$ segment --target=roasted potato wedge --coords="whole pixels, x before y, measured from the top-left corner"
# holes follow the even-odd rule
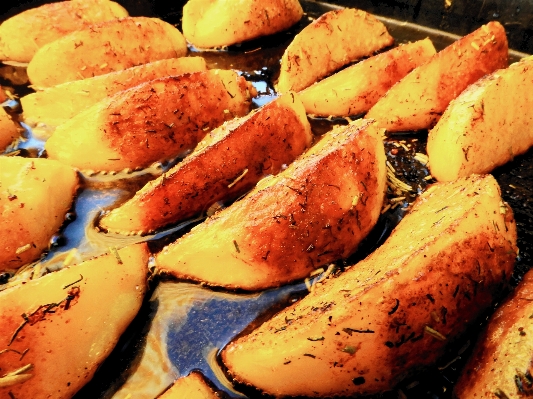
[[[183,33],[188,42],[199,48],[210,48],[230,45],[283,31],[297,23],[303,15],[303,10],[298,0],[251,0],[247,1],[233,0],[189,0],[183,8],[183,18],[182,23]]]
[[[251,104],[250,91],[254,88],[233,71],[219,70],[208,71],[156,79],[118,93],[98,103],[82,112],[57,128],[45,145],[49,158],[55,159],[83,170],[116,171],[146,167],[155,162],[172,158],[191,150],[209,131],[236,116],[242,116],[248,113]]]
[[[38,258],[44,250],[48,248],[50,239],[59,229],[63,223],[65,215],[71,207],[78,185],[78,177],[76,172],[71,168],[56,161],[40,158],[34,159],[15,157],[0,157],[0,213],[1,217],[0,232],[1,249],[0,254],[0,271],[17,268]]]
[[[0,26],[0,60],[6,60],[26,63],[30,61],[38,49],[44,45],[56,40],[71,32],[87,27],[88,25],[114,19],[128,17],[127,11],[117,3],[107,0],[72,0],[46,4],[39,7],[27,10],[3,22]]]
[[[232,377],[240,383],[253,385],[263,392],[279,397],[298,395],[316,397],[345,396],[376,393],[392,389],[399,380],[417,368],[431,364],[443,353],[447,342],[457,336],[484,310],[488,308],[510,278],[517,253],[516,242],[516,228],[511,209],[501,200],[498,184],[492,176],[475,176],[450,183],[434,185],[418,199],[411,211],[398,225],[384,244],[372,254],[337,277],[331,277],[313,290],[302,300],[280,312],[252,332],[229,344],[222,352],[222,359]]]
[[[527,89],[529,83],[533,81],[533,57],[528,57],[506,69],[499,70],[481,79],[469,87],[450,104],[433,130],[429,133],[427,145],[431,174],[438,180],[452,180],[475,173],[487,173],[511,160],[517,155],[525,153],[533,144],[533,117],[530,112],[533,106],[533,99]],[[509,106],[509,101],[512,97],[512,106]]]
[[[220,397],[206,381],[201,373],[193,371],[185,377],[178,378],[175,382],[165,393],[158,397],[158,399],[219,399]]]
[[[285,51],[282,57],[280,74],[276,88],[281,94],[290,90],[299,91],[309,86],[321,78],[349,63],[363,57],[368,56],[385,47],[392,45],[394,40],[388,33],[386,27],[372,15],[364,11],[355,9],[343,9],[325,13],[302,30],[294,39]]]
[[[102,100],[119,92],[133,87],[147,81],[166,76],[173,76],[207,70],[205,59],[198,57],[182,57],[161,60],[90,78],[68,82],[27,95],[21,98],[21,102],[24,113],[24,122],[30,125],[44,124],[50,127],[58,126],[87,108]]]
[[[1,106],[0,109],[0,152],[6,149],[16,138],[20,136],[19,129],[15,123]]]
[[[507,40],[504,28],[497,22],[490,22],[470,34],[465,36],[436,54],[431,60],[411,72],[396,84],[371,108],[365,117],[375,119],[380,126],[392,132],[425,129],[433,127],[439,119],[451,100],[455,98],[468,86],[483,76],[496,70],[507,66],[508,52]]]
[[[302,104],[291,92],[266,105],[257,112],[225,124],[207,135],[195,151],[183,161],[154,181],[150,182],[130,200],[103,217],[100,222],[100,226],[107,231],[122,233],[148,233],[167,225],[196,215],[207,210],[209,206],[218,201],[232,200],[252,189],[262,177],[279,173],[285,165],[289,164],[311,144],[312,138],[311,129]]]
[[[499,306],[479,340],[469,361],[465,367],[457,383],[454,396],[458,399],[476,398],[481,399],[506,398],[510,399],[528,397],[533,393],[533,369],[531,361],[533,354],[533,325],[530,318],[533,313],[533,271],[528,271],[515,291],[503,304]]]
[[[380,132],[370,120],[358,120],[350,126],[328,133],[306,153],[278,175],[261,180],[255,189],[243,199],[218,213],[166,248],[155,257],[159,269],[180,278],[196,280],[212,285],[248,290],[258,290],[276,286],[305,277],[316,268],[333,260],[348,257],[377,222],[383,201],[386,181],[385,155]]]
[[[171,25],[159,19],[140,17],[132,17],[95,24],[83,29],[70,33],[40,48],[29,63],[27,71],[31,83],[35,88],[49,87],[69,81],[78,80],[108,73],[159,60],[184,56],[187,51],[186,41],[180,31]]]
[[[91,378],[98,367],[115,346],[120,336],[136,315],[142,303],[147,287],[147,279],[149,254],[146,244],[138,244],[117,251],[115,255],[105,255],[42,277],[0,292],[0,365],[2,372],[0,379],[0,396],[5,397],[15,397],[19,399],[52,398],[70,398]]]
[[[425,62],[436,53],[434,46],[428,38],[417,42],[406,44],[369,58],[342,70],[309,87],[298,93],[299,98],[303,103],[307,113],[322,116],[344,116],[357,115],[366,112],[398,81],[415,68]]]

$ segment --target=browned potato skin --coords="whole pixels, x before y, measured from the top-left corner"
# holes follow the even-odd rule
[[[316,268],[333,260],[348,257],[377,222],[383,201],[386,179],[384,149],[380,132],[369,120],[359,120],[352,125],[327,134],[306,153],[278,175],[260,181],[255,189],[243,199],[213,216],[158,254],[156,260],[159,269],[175,276],[233,289],[258,290],[276,286],[305,277]]]
[[[160,78],[121,92],[89,108],[58,127],[45,145],[49,158],[55,159],[83,170],[97,170],[116,171],[146,167],[155,162],[175,157],[192,149],[209,131],[236,116],[242,116],[248,113],[251,104],[250,93],[251,88],[243,77],[238,77],[234,71],[210,70],[181,76]]]
[[[533,57],[528,57],[505,69],[497,71],[481,79],[470,86],[458,97],[452,101],[435,127],[428,135],[427,150],[432,177],[440,181],[451,180],[474,173],[487,173],[511,160],[517,155],[525,153],[533,144],[533,118],[530,111],[533,106],[533,101],[527,88],[533,80]],[[512,103],[508,102],[512,97]]]
[[[207,383],[201,373],[193,371],[188,376],[179,378],[165,393],[158,397],[158,399],[185,399],[183,398],[192,399],[219,399],[220,397]]]
[[[0,271],[17,268],[38,258],[44,250],[48,248],[50,239],[59,229],[63,223],[65,215],[71,207],[78,185],[78,177],[76,172],[71,168],[56,161],[40,158],[36,159],[13,157],[0,157],[0,227]]]
[[[467,87],[483,76],[498,69],[505,68],[508,64],[508,45],[504,28],[497,22],[490,22],[470,34],[458,40],[438,53],[428,62],[414,70],[396,84],[371,108],[365,117],[376,119],[380,127],[386,128],[388,132],[426,129],[430,128],[435,125],[450,102],[460,94]]]
[[[303,10],[298,0],[250,0],[244,1],[236,0],[232,1],[224,0],[188,0],[183,9],[183,19],[182,23],[183,33],[188,42],[199,48],[208,48],[226,46],[283,31],[287,29],[299,21],[303,15]]]
[[[10,145],[16,138],[20,136],[19,129],[15,123],[6,112],[3,108],[0,107],[0,152],[6,149],[6,147]]]
[[[516,226],[510,208],[500,200],[498,184],[492,176],[474,176],[453,183],[436,185],[420,196],[410,212],[393,231],[385,243],[372,254],[337,277],[331,277],[313,290],[303,299],[279,313],[251,333],[229,344],[222,352],[222,360],[236,381],[254,386],[264,392],[278,397],[303,395],[314,397],[364,395],[390,390],[404,377],[418,368],[432,364],[444,353],[447,340],[454,340],[482,311],[487,309],[511,276],[516,255]]]
[[[529,271],[515,291],[496,311],[491,318],[487,327],[479,339],[473,354],[464,369],[455,388],[454,396],[458,399],[477,398],[517,398],[529,397],[532,392],[531,376],[533,369],[531,361],[533,357],[533,330],[530,316],[533,312],[533,271]],[[495,395],[499,390],[500,396]]]
[[[297,94],[303,103],[307,113],[322,116],[347,116],[361,114],[368,111],[393,85],[416,67],[422,64],[432,57],[436,52],[432,43],[428,38],[416,42],[403,45],[361,61],[338,72],[306,88]]]
[[[122,334],[138,312],[146,292],[149,254],[146,244],[139,244],[118,250],[118,255],[107,254],[0,292],[0,350],[9,349],[0,355],[0,367],[3,375],[29,364],[33,365],[32,369],[24,373],[30,378],[17,384],[5,386],[5,380],[0,376],[0,397],[7,398],[10,391],[17,399],[53,398],[69,399],[86,383],[90,380],[98,367],[109,354]],[[50,303],[59,305],[49,309],[55,312],[44,313]],[[28,316],[29,321],[21,328],[24,314]]]
[[[21,102],[24,112],[24,122],[31,125],[43,123],[50,127],[57,126],[98,102],[121,91],[128,89],[145,82],[166,76],[173,76],[207,70],[205,59],[198,57],[181,57],[161,60],[106,74],[80,80],[68,82],[29,94],[21,98]]]
[[[3,22],[0,26],[0,60],[6,60],[26,63],[30,61],[37,50],[44,45],[60,38],[69,33],[86,27],[91,24],[102,22],[113,19],[127,17],[127,11],[117,3],[105,0],[72,0],[46,4],[23,12]]]
[[[99,226],[108,231],[122,233],[148,233],[167,225],[193,216],[207,210],[209,206],[220,200],[228,201],[236,198],[250,190],[262,177],[279,173],[284,165],[289,164],[311,144],[312,138],[311,129],[302,104],[293,94],[288,94],[268,104],[256,112],[243,118],[232,121],[216,129],[203,140],[193,154],[154,181],[150,182],[129,201],[102,218]]]
[[[385,26],[372,15],[361,10],[353,9],[344,9],[327,12],[302,30],[294,39],[283,54],[279,79],[275,89],[282,93],[292,90],[297,92],[309,86],[321,78],[349,63],[363,57],[368,56],[381,49],[393,44],[394,40],[389,34]]]
[[[84,29],[73,32],[41,47],[33,57],[28,66],[27,71],[30,81],[35,88],[49,87],[69,81],[77,80],[104,74],[159,60],[184,56],[187,52],[186,42],[182,34],[173,26],[159,19],[142,17],[131,17],[118,20],[112,20],[92,25]]]

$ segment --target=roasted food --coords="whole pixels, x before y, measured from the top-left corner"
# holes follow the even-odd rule
[[[0,314],[2,321],[0,325],[0,397],[21,399],[50,398],[70,398],[91,378],[98,367],[115,346],[119,338],[138,312],[147,288],[146,279],[148,270],[147,266],[149,254],[145,243],[120,249],[113,254],[104,255],[0,292]]]
[[[158,397],[158,399],[217,399],[221,398],[206,381],[201,373],[194,371],[187,376],[179,378],[165,393]]]
[[[451,180],[474,173],[487,173],[511,160],[517,155],[525,153],[533,144],[533,118],[530,111],[533,107],[533,99],[526,88],[529,83],[533,81],[533,57],[527,57],[505,69],[499,70],[481,79],[469,87],[450,104],[433,130],[429,133],[427,147],[431,172],[437,180]],[[508,102],[512,97],[512,107]]]
[[[432,43],[428,38],[417,42],[406,44],[369,58],[344,69],[301,91],[298,96],[303,103],[307,113],[322,116],[343,116],[358,115],[368,111],[386,92],[394,84],[415,68],[430,59],[436,52]]]
[[[343,9],[325,13],[297,34],[285,51],[282,58],[279,79],[276,87],[279,93],[284,93],[290,90],[299,91],[311,85],[321,78],[349,63],[366,56],[370,56],[376,51],[393,44],[394,40],[389,34],[385,26],[372,15],[358,9]]]
[[[386,181],[385,156],[380,130],[369,120],[359,120],[348,126],[328,133],[306,153],[279,175],[263,179],[251,193],[228,208],[218,213],[166,248],[155,257],[160,270],[180,278],[198,281],[211,285],[234,289],[257,290],[276,286],[308,276],[315,268],[351,254],[377,221],[382,206]]]
[[[488,308],[510,278],[517,253],[516,240],[516,227],[511,210],[501,199],[498,185],[493,176],[475,176],[449,183],[436,184],[421,195],[408,215],[399,223],[385,243],[372,254],[337,277],[331,277],[298,302],[282,311],[250,333],[229,344],[222,352],[222,360],[236,382],[253,385],[263,392],[276,396],[345,396],[376,393],[391,389],[407,374],[423,366],[433,364],[444,351],[447,342],[459,336],[480,313]]]
[[[186,42],[181,32],[171,25],[159,19],[140,17],[132,17],[95,24],[63,36],[59,39],[45,45],[40,48],[29,63],[27,71],[31,83],[35,88],[49,87],[70,81],[77,80],[104,74],[163,59],[180,57],[186,54],[187,50]]]
[[[0,107],[0,153],[8,146],[18,137],[20,136],[19,129],[15,123],[2,107]]]
[[[66,34],[86,27],[92,24],[114,19],[128,17],[127,11],[117,3],[109,0],[72,0],[46,4],[39,7],[27,10],[3,22],[0,26],[0,60],[7,60],[28,63],[40,47],[62,37]]]
[[[437,53],[433,58],[423,65],[415,69],[396,84],[371,108],[365,117],[375,119],[381,127],[385,128],[389,131],[405,131],[431,128],[435,125],[450,102],[455,98],[469,85],[473,83],[483,76],[496,70],[507,66],[508,49],[507,40],[504,28],[497,22],[490,22]]]
[[[199,48],[210,48],[230,45],[283,31],[297,23],[303,15],[303,10],[298,0],[249,0],[245,1],[235,0],[189,0],[183,8],[183,18],[182,23],[183,33],[188,42]]]
[[[0,157],[0,231],[0,272],[9,269],[15,269],[38,258],[44,250],[48,248],[50,239],[59,229],[63,224],[67,211],[71,208],[78,185],[78,177],[76,172],[71,168],[56,161],[41,158],[37,159],[14,157]]]
[[[266,105],[258,111],[240,119],[236,119],[216,129],[206,136],[195,151],[183,161],[154,181],[150,182],[130,200],[103,217],[99,225],[107,231],[122,233],[148,233],[170,224],[196,215],[207,210],[214,202],[233,200],[250,190],[264,176],[277,174],[297,157],[311,144],[312,136],[311,129],[302,104],[293,94],[289,93]]]
[[[236,116],[242,116],[249,112],[251,102],[250,93],[251,87],[243,77],[238,77],[234,71],[218,70],[208,71],[162,78],[147,82],[116,94],[94,105],[58,127],[47,142],[45,147],[49,157],[83,170],[116,171],[146,167],[154,162],[166,160],[189,152],[211,130]]]
[[[21,98],[21,102],[24,113],[24,122],[31,125],[44,124],[50,127],[58,126],[87,108],[102,100],[119,92],[133,87],[147,81],[166,76],[173,76],[207,70],[205,60],[200,57],[182,57],[161,60],[106,74],[80,80],[68,82],[29,94]]]
[[[499,306],[479,340],[469,361],[465,367],[457,383],[454,396],[458,399],[506,398],[510,399],[528,397],[533,393],[532,365],[531,360],[533,356],[533,325],[531,321],[533,310],[533,271],[529,271],[515,291],[504,303]]]

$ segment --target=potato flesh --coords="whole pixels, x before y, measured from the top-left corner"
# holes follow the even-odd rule
[[[56,272],[0,292],[0,348],[10,350],[0,355],[0,367],[2,374],[10,372],[29,364],[34,367],[26,373],[32,377],[23,383],[4,386],[0,377],[0,395],[7,398],[9,390],[18,399],[51,398],[70,398],[86,383],[91,379],[97,368],[111,351],[121,335],[139,310],[147,288],[146,281],[149,253],[145,243],[118,250],[117,255],[108,254]],[[14,334],[24,321],[23,314],[27,315],[30,321]],[[51,308],[55,313],[43,312],[51,304],[59,304]],[[68,295],[73,297],[71,301],[66,300]]]
[[[528,57],[506,69],[497,71],[473,84],[451,103],[438,123],[428,136],[427,148],[432,176],[441,181],[448,181],[475,173],[487,173],[511,160],[517,155],[525,153],[533,144],[533,118],[530,113],[533,101],[525,88],[533,79],[533,57]],[[508,105],[512,97],[512,106]]]
[[[431,128],[435,125],[450,102],[455,98],[469,85],[473,83],[483,76],[496,70],[507,66],[508,49],[506,36],[504,28],[497,22],[490,22],[470,34],[458,40],[438,53],[429,61],[411,72],[396,84],[371,108],[365,117],[375,119],[380,126],[390,131],[405,131]]]
[[[501,200],[497,183],[493,177],[474,176],[456,182],[434,186],[421,196],[411,211],[394,230],[386,242],[371,255],[336,278],[331,278],[316,288],[301,301],[279,313],[251,333],[229,344],[222,352],[222,359],[235,381],[252,385],[265,392],[276,396],[299,395],[315,397],[335,395],[344,396],[376,393],[390,389],[409,372],[421,366],[433,364],[444,350],[445,340],[455,338],[482,311],[488,307],[511,275],[516,255],[516,228],[511,211]]]
[[[95,170],[118,171],[128,168],[134,169],[148,166],[154,162],[172,158],[191,150],[209,131],[236,116],[243,116],[248,112],[251,105],[249,87],[245,79],[236,75],[235,71],[212,70],[180,76],[160,78],[121,92],[87,109],[57,128],[45,145],[49,158],[55,159],[83,170]]]
[[[533,327],[530,317],[533,312],[533,271],[525,274],[523,280],[512,295],[497,309],[479,340],[469,361],[463,370],[455,388],[455,395],[456,399],[479,398],[495,398],[498,391],[504,394],[509,399],[526,397],[531,394],[531,384],[530,379],[533,371],[531,362],[533,355]]]
[[[346,128],[329,133],[306,153],[277,176],[263,179],[247,197],[218,213],[166,248],[155,257],[159,269],[178,277],[233,289],[256,290],[277,286],[306,276],[316,268],[333,260],[346,257],[351,254],[377,221],[383,201],[386,180],[384,147],[377,128],[369,120],[361,120]]]
[[[71,207],[78,184],[77,173],[71,168],[56,161],[40,158],[36,159],[13,157],[0,157],[0,213],[2,222],[0,226],[0,271],[17,268],[38,258],[49,245],[49,241],[53,234],[57,232],[63,223],[65,215]]]
[[[416,42],[407,44],[390,50],[362,61],[339,72],[305,89],[298,94],[304,105],[307,113],[322,116],[344,116],[357,115],[368,111],[386,92],[393,85],[416,67],[422,64],[435,54],[435,49],[429,38]]]
[[[203,140],[193,154],[154,181],[150,182],[129,201],[102,218],[99,226],[109,231],[123,233],[137,232],[148,233],[169,224],[200,214],[217,201],[234,199],[250,190],[262,177],[279,173],[284,165],[289,164],[311,144],[312,136],[311,129],[301,102],[292,94],[288,94],[268,104],[255,113],[238,120],[235,120],[216,129]]]
[[[184,56],[187,52],[186,41],[180,32],[173,26],[159,19],[140,17],[118,19],[92,25],[87,28],[70,33],[40,48],[34,56],[28,66],[27,73],[32,85],[38,88],[54,86],[69,81],[78,80],[108,73],[159,60]]]
[[[393,44],[394,40],[388,33],[384,25],[373,16],[361,10],[353,9],[344,9],[327,12],[305,28],[295,37],[282,56],[279,80],[276,87],[278,92],[283,93],[290,90],[299,91],[309,86],[319,79],[349,63]]]
[[[210,48],[230,45],[283,31],[287,29],[299,21],[303,15],[303,10],[298,0],[251,0],[247,1],[233,0],[188,0],[183,9],[183,33],[188,42],[199,48]]]
[[[214,391],[206,382],[203,376],[198,372],[191,372],[188,376],[179,378],[165,393],[158,397],[158,399],[185,399],[183,398],[192,399],[219,399],[219,396]]]
[[[17,126],[3,108],[0,108],[0,152],[9,146],[16,138],[20,136]]]
[[[114,19],[128,17],[127,11],[117,3],[106,0],[73,0],[47,4],[23,12],[3,22],[0,26],[0,59],[25,63],[30,61],[39,48],[76,30],[84,28],[88,25]]]
[[[43,123],[51,127],[60,125],[87,108],[104,99],[115,94],[120,91],[128,89],[145,82],[166,76],[173,76],[207,70],[205,60],[200,57],[181,57],[161,60],[111,73],[90,78],[68,82],[27,95],[21,98],[21,102],[24,112],[24,120],[27,124],[34,125],[38,123]]]

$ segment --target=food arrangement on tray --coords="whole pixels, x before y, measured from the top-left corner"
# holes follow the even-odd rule
[[[222,11],[222,3],[190,0],[183,10],[182,32],[159,18],[128,17],[126,9],[105,0],[71,0],[26,11],[0,25],[0,56],[13,70],[3,78],[6,85],[27,73],[30,88],[12,84],[6,91],[6,116],[0,116],[5,151],[0,157],[1,222],[0,307],[0,394],[9,397],[156,397],[177,381],[163,397],[221,396],[326,397],[391,393],[399,397],[450,396],[458,371],[447,380],[477,335],[476,327],[529,268],[530,188],[506,182],[518,174],[518,183],[532,166],[527,152],[533,141],[527,109],[532,102],[526,88],[533,59],[528,56],[508,67],[509,52],[504,27],[495,21],[438,48],[418,31],[402,44],[401,25],[360,10],[294,1],[250,2],[235,16]],[[488,397],[513,397],[530,392],[533,380],[527,364],[518,363],[498,384],[481,381],[477,392]],[[527,315],[516,310],[515,297],[494,316],[496,324],[513,319],[520,340],[527,342]],[[470,376],[479,376],[484,347],[502,348],[482,341],[455,394],[467,398]],[[53,14],[67,22],[51,25],[45,21]],[[488,327],[486,339],[492,339],[499,327]],[[504,103],[516,96],[512,110]]]

